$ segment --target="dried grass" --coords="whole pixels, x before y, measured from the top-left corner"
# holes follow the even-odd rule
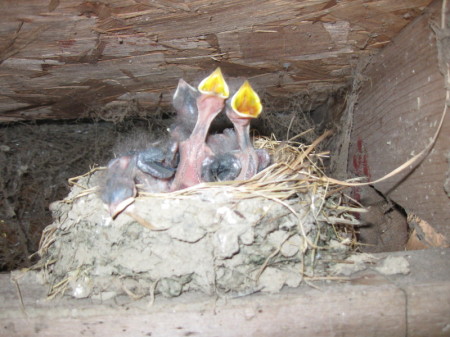
[[[361,224],[352,213],[366,211],[363,207],[354,202],[351,198],[342,193],[339,183],[335,181],[330,182],[324,173],[322,160],[328,156],[328,152],[316,152],[315,150],[322,141],[332,134],[327,131],[310,144],[306,145],[296,141],[299,136],[294,137],[288,141],[277,141],[273,135],[271,138],[261,137],[255,141],[255,147],[267,149],[274,159],[274,163],[250,179],[243,181],[231,181],[199,184],[186,189],[168,193],[148,193],[140,190],[138,197],[143,199],[160,198],[173,198],[182,199],[205,193],[207,190],[220,188],[233,195],[236,200],[252,198],[265,198],[276,202],[286,207],[287,214],[292,213],[298,218],[298,231],[302,236],[307,244],[303,250],[327,249],[327,246],[317,246],[317,237],[314,242],[305,232],[302,223],[305,216],[297,213],[290,203],[300,195],[310,194],[311,198],[310,211],[318,223],[325,223],[330,225],[336,237],[349,246],[356,246],[356,236],[353,227]],[[83,175],[69,179],[70,183],[81,188],[81,192],[69,199],[65,199],[64,203],[70,203],[77,199],[98,191],[98,187],[90,188],[79,184],[78,180],[105,168],[96,168]],[[39,249],[39,253],[42,257],[55,239],[55,228],[49,226],[44,232]],[[167,228],[159,229],[140,218],[137,214],[127,213],[137,222],[150,230],[166,230]],[[259,272],[260,275],[270,262],[270,259],[279,253],[275,251],[273,255],[269,256]],[[57,289],[64,284],[58,285]]]

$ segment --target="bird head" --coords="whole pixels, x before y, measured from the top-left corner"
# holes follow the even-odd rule
[[[201,94],[197,101],[197,105],[199,110],[207,114],[207,115],[214,116],[222,110],[224,105],[224,100],[229,97],[229,88],[223,76],[220,68],[217,68],[214,72],[200,82],[198,89]]]
[[[258,117],[262,111],[262,105],[259,97],[257,93],[253,89],[248,81],[245,81],[239,89],[233,96],[230,103],[231,108],[239,117],[244,118],[258,118]]]
[[[180,79],[176,90],[173,96],[173,105],[177,112],[179,117],[183,119],[196,119],[197,115],[197,111],[196,100],[200,94],[197,89],[188,84],[187,82],[182,79]]]
[[[229,96],[229,89],[227,84],[222,74],[220,67],[219,67],[213,72],[209,76],[202,80],[198,86],[198,90],[205,95],[210,95],[217,96],[223,99],[227,99]]]
[[[107,178],[105,184],[102,189],[101,197],[108,211],[113,219],[131,204],[132,204],[137,193],[136,187],[134,181],[135,169],[135,161],[133,156],[124,156],[112,160],[108,165]]]

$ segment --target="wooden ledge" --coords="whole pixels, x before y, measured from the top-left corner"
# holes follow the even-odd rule
[[[117,301],[95,302],[91,300],[75,300],[66,298],[50,301],[44,299],[45,289],[24,279],[19,280],[24,304],[22,309],[17,293],[16,285],[11,281],[9,274],[0,275],[0,336],[199,336],[390,336],[450,336],[450,249],[430,249],[430,250],[377,254],[376,257],[403,256],[408,260],[410,271],[408,275],[383,275],[371,270],[352,277],[350,282],[342,283],[320,284],[317,289],[306,286],[295,289],[288,289],[277,295],[258,294],[225,301],[197,294],[189,294],[173,299],[157,297],[153,306],[149,307],[147,301],[132,301],[124,298]]]

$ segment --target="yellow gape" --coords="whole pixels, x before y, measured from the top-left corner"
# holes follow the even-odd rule
[[[219,97],[225,99],[229,97],[229,89],[227,84],[223,76],[220,68],[217,68],[214,72],[200,82],[198,89],[202,94],[210,95],[214,95]]]
[[[233,95],[231,102],[231,107],[237,115],[241,117],[248,118],[257,118],[260,114],[262,110],[262,105],[260,99],[258,95],[251,86],[248,81],[245,81],[238,91]]]

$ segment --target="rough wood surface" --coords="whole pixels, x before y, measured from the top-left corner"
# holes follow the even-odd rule
[[[308,287],[287,290],[277,295],[257,294],[224,302],[196,294],[170,299],[158,297],[151,308],[146,301],[123,300],[119,303],[61,299],[49,302],[42,298],[45,294],[42,288],[21,278],[19,282],[25,309],[21,310],[16,287],[9,279],[9,275],[0,275],[0,335],[12,337],[39,336],[210,336],[363,336],[393,337],[398,336],[448,336],[450,329],[450,249],[436,249],[421,251],[392,253],[388,256],[404,256],[409,262],[410,273],[406,275],[384,275],[371,271],[353,276],[351,282],[343,284],[336,283],[320,285],[319,290]]]
[[[436,0],[429,14],[422,16],[406,27],[386,48],[373,58],[364,75],[366,80],[362,88],[354,115],[353,142],[350,149],[349,170],[359,176],[367,176],[369,180],[378,179],[399,166],[426,147],[435,133],[445,105],[445,87],[444,78],[439,69],[435,35],[430,26],[431,21],[439,22],[441,2]],[[406,210],[411,227],[422,220],[430,224],[437,231],[436,236],[443,235],[450,244],[450,199],[444,188],[449,168],[448,157],[450,153],[450,116],[447,117],[433,150],[415,169],[410,168],[398,175],[384,182],[375,185],[376,189],[386,195]],[[421,234],[425,229],[416,228]]]
[[[192,1],[170,0],[111,0],[107,1],[57,0],[5,0],[0,2],[0,122],[23,120],[77,118],[91,116],[106,106],[119,107],[132,103],[143,109],[164,106],[170,102],[170,96],[180,77],[195,82],[219,64],[228,76],[250,78],[253,84],[270,95],[283,96],[304,91],[314,93],[318,105],[335,89],[347,85],[357,58],[387,44],[405,25],[422,12],[431,0],[368,0],[264,1],[250,0]]]

